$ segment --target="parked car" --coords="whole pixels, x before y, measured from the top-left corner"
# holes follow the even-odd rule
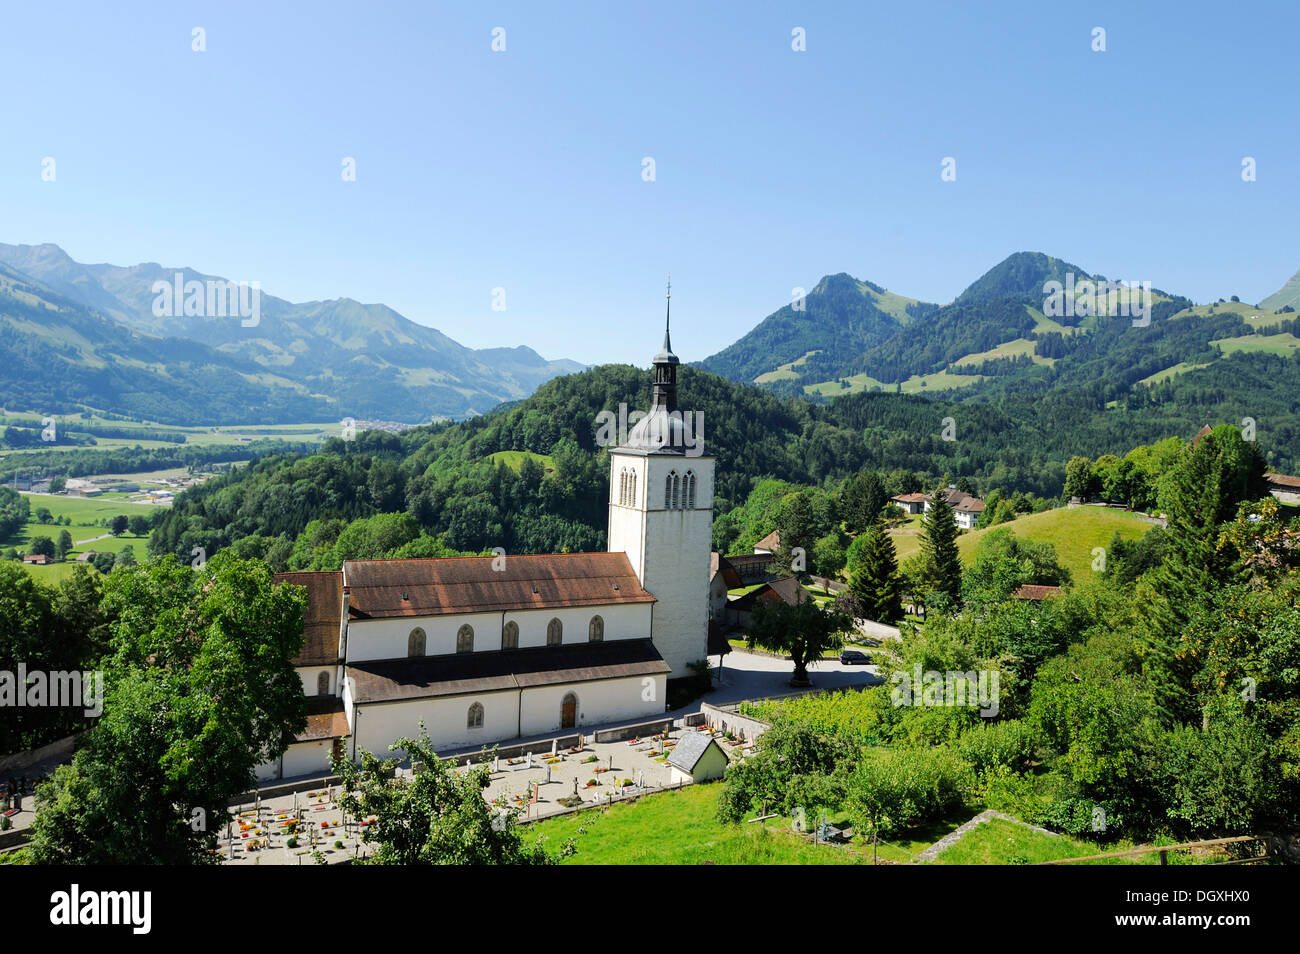
[[[840,656],[840,662],[844,665],[867,665],[871,663],[871,659],[869,655],[860,651],[854,650],[843,650]]]

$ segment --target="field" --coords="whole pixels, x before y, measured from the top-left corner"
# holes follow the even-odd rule
[[[545,471],[550,472],[554,467],[554,460],[551,456],[525,451],[501,451],[488,455],[488,460],[495,465],[502,462],[506,463],[513,471],[519,471],[525,458],[531,458],[542,466]]]
[[[139,421],[121,421],[105,419],[96,415],[89,418],[74,416],[55,416],[60,429],[76,433],[79,425],[86,426],[151,429],[185,436],[185,446],[231,446],[266,438],[276,438],[295,441],[320,441],[341,435],[341,423],[335,422],[271,425],[235,425],[186,427]],[[172,442],[125,437],[110,437],[96,436],[94,446],[60,444],[5,451],[4,454],[21,454],[26,452],[93,450],[112,450],[139,446],[148,449],[176,447]],[[12,424],[40,429],[43,425],[43,416],[32,412],[20,412],[0,416],[0,427]]]
[[[1029,356],[1034,363],[1049,366],[1055,363],[1056,359],[1039,356],[1034,353],[1036,342],[1027,338],[1019,338],[998,345],[992,349],[978,353],[969,354],[952,362],[952,368],[957,369],[968,365],[977,366],[985,361],[1003,358],[1021,356]]]
[[[1182,373],[1208,367],[1208,363],[1190,364],[1186,362],[1181,362],[1171,367],[1165,369],[1140,380],[1138,384],[1155,385]]]
[[[641,798],[638,802],[615,805],[606,812],[590,810],[525,826],[523,834],[526,843],[543,834],[552,850],[569,837],[575,838],[579,853],[565,860],[569,865],[698,865],[706,862],[725,865],[852,864],[862,859],[836,847],[812,845],[795,834],[762,829],[761,824],[724,825],[714,817],[720,784],[703,784]]]
[[[975,828],[939,855],[933,863],[940,865],[977,865],[1026,864],[1091,856],[1111,851],[1125,850],[1133,845],[1127,843],[1117,846],[1100,846],[1062,835],[1054,837],[1001,819],[994,818]],[[1081,862],[1088,865],[1159,865],[1159,854],[1153,852],[1138,856]],[[1186,864],[1197,863],[1186,853],[1172,852],[1168,856],[1168,864]]]
[[[726,865],[857,864],[871,863],[871,846],[855,843],[856,854],[839,847],[816,845],[787,830],[788,819],[772,818],[765,829],[758,823],[722,824],[713,815],[721,783],[710,783],[649,796],[605,810],[594,809],[523,826],[522,834],[526,844],[543,835],[550,851],[572,837],[579,851],[562,863],[570,865],[695,865],[707,863]],[[1089,856],[1133,847],[1127,842],[1114,846],[1103,846],[1062,835],[1052,836],[996,818],[974,828],[935,859],[937,865],[1016,865]],[[905,863],[973,817],[974,809],[962,809],[945,818],[882,841],[877,851],[881,862]],[[1157,852],[1141,856],[1094,861],[1085,864],[1160,864]],[[1170,853],[1169,864],[1196,863],[1188,854]],[[832,824],[845,825],[846,817],[831,817]]]
[[[965,387],[984,381],[982,375],[958,374],[945,370],[925,375],[914,375],[901,383],[901,392],[905,394],[926,393]],[[837,380],[804,386],[805,393],[814,393],[831,398],[874,388],[891,392],[896,388],[896,384],[886,384],[865,374],[848,376],[849,388],[841,388]]]
[[[1238,352],[1275,354],[1282,355],[1290,354],[1300,343],[1300,339],[1289,333],[1266,335],[1253,334],[1221,339],[1211,342],[1225,354]]]
[[[755,378],[753,383],[763,384],[778,380],[796,379],[798,375],[792,369],[804,364],[810,356],[819,353],[818,349],[808,352],[791,362],[781,365],[773,371],[767,372]]]
[[[43,524],[34,519],[29,520],[16,534],[0,541],[0,549],[14,548],[25,552],[34,536],[46,536],[55,541],[66,528],[75,543],[69,561],[45,566],[25,566],[29,573],[45,582],[58,582],[73,573],[76,554],[88,550],[118,553],[126,546],[131,546],[137,561],[144,558],[148,539],[125,533],[118,537],[112,537],[100,521],[120,514],[148,516],[160,507],[121,500],[99,498],[87,499],[50,495],[26,494],[33,515],[41,506],[49,509],[53,517],[69,517],[71,525]]]
[[[1025,516],[995,527],[963,532],[958,539],[958,549],[964,563],[970,564],[980,540],[992,530],[1005,527],[1020,537],[1036,541],[1048,541],[1055,545],[1059,563],[1069,569],[1075,581],[1086,578],[1091,571],[1094,547],[1108,547],[1116,530],[1128,541],[1142,536],[1152,525],[1135,514],[1115,509],[1088,506],[1084,507],[1055,509]],[[892,534],[900,563],[920,551],[919,533]]]

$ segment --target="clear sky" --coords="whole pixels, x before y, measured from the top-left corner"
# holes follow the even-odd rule
[[[546,356],[645,364],[658,346],[666,272],[673,272],[674,346],[684,360],[698,360],[728,344],[824,274],[845,271],[910,296],[944,303],[1012,251],[1042,250],[1114,279],[1137,280],[1202,301],[1235,295],[1257,302],[1298,270],[1300,3],[617,3],[135,3],[7,4],[0,43],[0,242],[59,244],[81,262],[186,264],[296,301],[344,296],[386,304],[473,347],[527,344]],[[940,181],[942,158],[956,159],[956,181]],[[1242,182],[1242,158],[1256,159],[1257,181]],[[343,157],[356,159],[356,182],[342,181]],[[1093,52],[1093,27],[1105,28],[1106,52]],[[41,181],[43,158],[55,158],[55,182]],[[194,27],[205,29],[206,52],[192,51]],[[505,52],[491,50],[493,28],[505,29]],[[495,287],[505,288],[505,312],[491,309]],[[805,30],[806,51],[792,50],[793,29]],[[655,181],[643,180],[643,158],[655,159]]]

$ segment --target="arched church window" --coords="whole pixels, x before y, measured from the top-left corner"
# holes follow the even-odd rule
[[[329,672],[321,672],[318,676],[318,681],[317,694],[321,696],[326,696],[330,694],[330,676]]]
[[[560,645],[562,642],[562,622],[557,618],[552,618],[547,627],[547,646]]]
[[[636,487],[637,475],[635,471],[632,471],[629,476],[628,506],[636,506]]]
[[[480,703],[476,702],[469,707],[467,717],[467,728],[482,728],[484,720],[484,708]]]
[[[506,623],[503,628],[502,635],[502,650],[518,649],[519,630],[518,624],[513,620]]]
[[[456,653],[469,653],[473,652],[473,630],[470,625],[466,624],[460,627],[457,634]]]
[[[672,505],[673,474],[666,475],[665,487],[664,505],[665,509],[671,509]]]
[[[604,625],[602,617],[598,615],[593,616],[589,624],[589,642],[598,642],[603,641]]]
[[[408,638],[408,657],[424,656],[426,652],[426,635],[424,629],[417,627],[410,631]]]
[[[688,471],[685,478],[686,488],[684,495],[684,507],[687,509],[695,509],[695,497],[696,477],[693,472]]]
[[[626,506],[628,501],[628,474],[625,467],[620,473],[619,498],[619,504]]]

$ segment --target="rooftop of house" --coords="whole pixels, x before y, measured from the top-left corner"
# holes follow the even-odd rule
[[[356,704],[474,694],[616,678],[667,675],[671,670],[649,638],[576,643],[518,649],[451,654],[351,663],[348,668]]]
[[[599,552],[559,554],[346,561],[341,576],[349,598],[349,617],[355,619],[407,617],[655,602],[655,598],[643,588],[624,552]]]
[[[693,731],[683,734],[682,738],[676,743],[667,760],[668,764],[688,773],[692,772],[711,745],[722,751],[713,738],[706,733]]]

